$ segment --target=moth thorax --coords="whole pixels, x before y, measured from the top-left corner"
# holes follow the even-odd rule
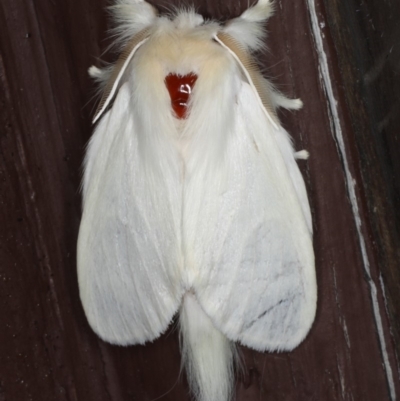
[[[167,75],[165,79],[165,83],[170,95],[171,103],[172,108],[176,118],[181,119],[187,118],[188,105],[190,100],[190,96],[192,92],[197,79],[197,74],[192,73],[185,75],[172,74]]]

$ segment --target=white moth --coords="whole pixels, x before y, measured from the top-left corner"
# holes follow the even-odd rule
[[[198,401],[226,401],[231,398],[233,385],[234,341],[263,352],[291,350],[305,338],[314,320],[317,297],[310,210],[304,184],[295,159],[308,157],[306,151],[294,152],[290,138],[277,119],[275,108],[299,109],[302,103],[299,99],[291,100],[279,93],[261,75],[252,59],[251,52],[262,47],[263,25],[272,12],[270,1],[262,0],[239,17],[222,24],[205,20],[191,10],[180,10],[172,17],[158,16],[154,8],[143,0],[118,0],[113,9],[122,55],[114,67],[103,70],[92,67],[89,73],[104,85],[104,94],[95,118],[99,121],[87,150],[83,187],[83,213],[78,242],[78,274],[81,299],[90,325],[101,338],[113,344],[140,344],[157,339],[167,328],[179,310],[183,357],[192,391]],[[190,94],[184,117],[179,119],[172,99],[166,77],[178,78],[196,77],[195,85],[182,84]]]

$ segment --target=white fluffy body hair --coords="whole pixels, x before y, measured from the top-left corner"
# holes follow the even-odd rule
[[[150,4],[142,0],[116,0],[115,4],[109,7],[109,11],[112,17],[114,24],[114,28],[110,31],[111,36],[115,38],[114,44],[120,48],[123,48],[127,42],[139,32],[156,23],[158,14],[157,10]]]
[[[220,331],[216,329],[212,322],[198,303],[194,294],[187,292],[184,297],[180,312],[180,332],[181,336],[180,340],[182,359],[182,364],[185,368],[191,390],[194,396],[197,401],[215,401],[230,400],[233,394],[233,390],[235,366],[238,366],[238,356],[235,344],[227,339]]]
[[[120,87],[129,88],[130,97],[128,107],[132,117],[133,131],[138,133],[137,143],[139,156],[146,167],[145,178],[157,197],[157,187],[166,171],[172,171],[171,178],[180,168],[182,176],[190,180],[190,174],[213,175],[224,160],[224,153],[233,130],[236,96],[243,77],[240,68],[229,53],[212,39],[220,32],[228,33],[248,51],[262,49],[265,32],[264,23],[274,13],[270,0],[262,0],[238,17],[223,25],[213,21],[204,22],[203,18],[191,9],[177,11],[174,17],[159,17],[154,7],[142,0],[117,0],[115,5],[110,8],[116,26],[112,31],[118,47],[122,49],[130,39],[145,29],[150,29],[148,39],[137,50],[120,82],[115,83]],[[198,401],[228,401],[232,397],[236,352],[233,344],[218,330],[198,302],[191,286],[194,277],[187,273],[185,280],[186,292],[183,297],[180,312],[181,344],[182,356],[191,389]],[[164,82],[166,76],[171,73],[179,75],[196,74],[198,78],[189,101],[189,115],[183,124],[175,119],[172,112],[170,97]],[[269,91],[274,107],[293,109],[301,108],[301,100],[290,100],[275,90],[269,82],[265,81],[265,90]],[[92,66],[88,73],[104,87],[112,74],[112,67],[101,70]],[[88,186],[87,178],[93,167],[87,162],[84,189]],[[224,174],[220,174],[220,184],[220,192],[224,184]],[[190,255],[185,255],[185,265],[191,265]],[[98,153],[94,143],[90,153]],[[186,190],[177,184],[177,192]],[[185,243],[181,252],[185,253]]]
[[[266,20],[272,16],[274,11],[273,4],[268,0],[261,0],[252,7],[246,10],[240,17],[230,20],[225,27],[224,32],[230,35],[244,46],[251,50],[258,50],[264,48],[264,42],[263,40],[266,34],[265,25]]]

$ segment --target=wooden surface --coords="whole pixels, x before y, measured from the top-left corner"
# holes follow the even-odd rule
[[[268,24],[268,51],[258,57],[280,89],[290,96],[301,97],[305,105],[300,112],[279,114],[283,124],[293,136],[297,149],[307,149],[311,155],[309,161],[300,161],[312,206],[319,297],[316,322],[304,343],[291,353],[260,353],[241,347],[246,369],[237,378],[236,400],[299,401],[377,401],[394,400],[400,397],[399,373],[396,355],[400,342],[400,277],[399,260],[400,182],[399,135],[400,51],[398,46],[400,9],[394,0],[379,2],[375,0],[315,0],[316,20],[313,15],[314,0],[276,0],[276,14]],[[87,75],[87,68],[96,62],[107,45],[105,0],[64,1],[32,0],[3,0],[0,5],[0,376],[0,401],[77,401],[121,401],[190,400],[185,376],[179,378],[180,356],[175,322],[168,333],[152,344],[125,348],[108,345],[97,338],[88,325],[79,300],[76,271],[76,241],[80,218],[80,198],[79,189],[84,148],[91,134],[90,117],[93,110],[93,86]],[[247,6],[247,1],[198,0],[194,3],[204,15],[224,19],[239,15]],[[152,1],[160,8],[170,7],[173,2]]]

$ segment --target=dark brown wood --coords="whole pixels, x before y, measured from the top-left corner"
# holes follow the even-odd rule
[[[313,211],[319,296],[316,322],[304,343],[291,353],[259,353],[242,347],[245,372],[238,374],[236,399],[277,401],[394,400],[400,396],[398,363],[396,357],[400,337],[399,314],[399,209],[400,165],[398,159],[399,63],[397,42],[399,7],[394,1],[350,0],[345,2],[316,0],[318,24],[321,33],[343,138],[343,147],[339,146],[332,119],[332,105],[328,100],[315,33],[307,1],[276,0],[276,14],[268,24],[268,52],[259,55],[260,62],[281,90],[292,96],[301,97],[305,105],[301,112],[280,112],[282,123],[293,135],[297,149],[308,149],[311,155],[309,160],[299,162],[306,181]],[[52,2],[41,0],[6,0],[0,3],[0,320],[0,401],[51,400],[117,401],[190,400],[185,376],[179,378],[180,362],[178,334],[175,322],[161,339],[145,346],[114,347],[99,340],[88,325],[79,300],[76,271],[76,241],[80,218],[80,200],[79,189],[84,148],[91,134],[90,118],[93,111],[93,86],[87,75],[87,68],[98,60],[106,46],[106,0]],[[239,15],[248,5],[248,1],[227,1],[196,0],[195,7],[206,16],[225,19]],[[349,175],[355,180],[355,199],[349,199]],[[174,3],[153,0],[161,10],[169,9]],[[357,230],[357,215],[362,225]]]
[[[400,164],[399,160],[400,140],[399,136],[400,116],[400,51],[398,47],[398,40],[400,36],[400,28],[398,23],[400,16],[400,3],[395,1],[381,2],[370,0],[362,2],[352,1],[342,2],[326,1],[328,17],[340,71],[338,75],[342,82],[342,99],[351,121],[354,140],[358,151],[361,176],[366,198],[366,205],[370,234],[373,239],[376,257],[386,291],[387,306],[392,320],[392,330],[396,343],[400,345],[400,270],[397,265],[400,258],[400,238],[399,234],[400,220]]]

